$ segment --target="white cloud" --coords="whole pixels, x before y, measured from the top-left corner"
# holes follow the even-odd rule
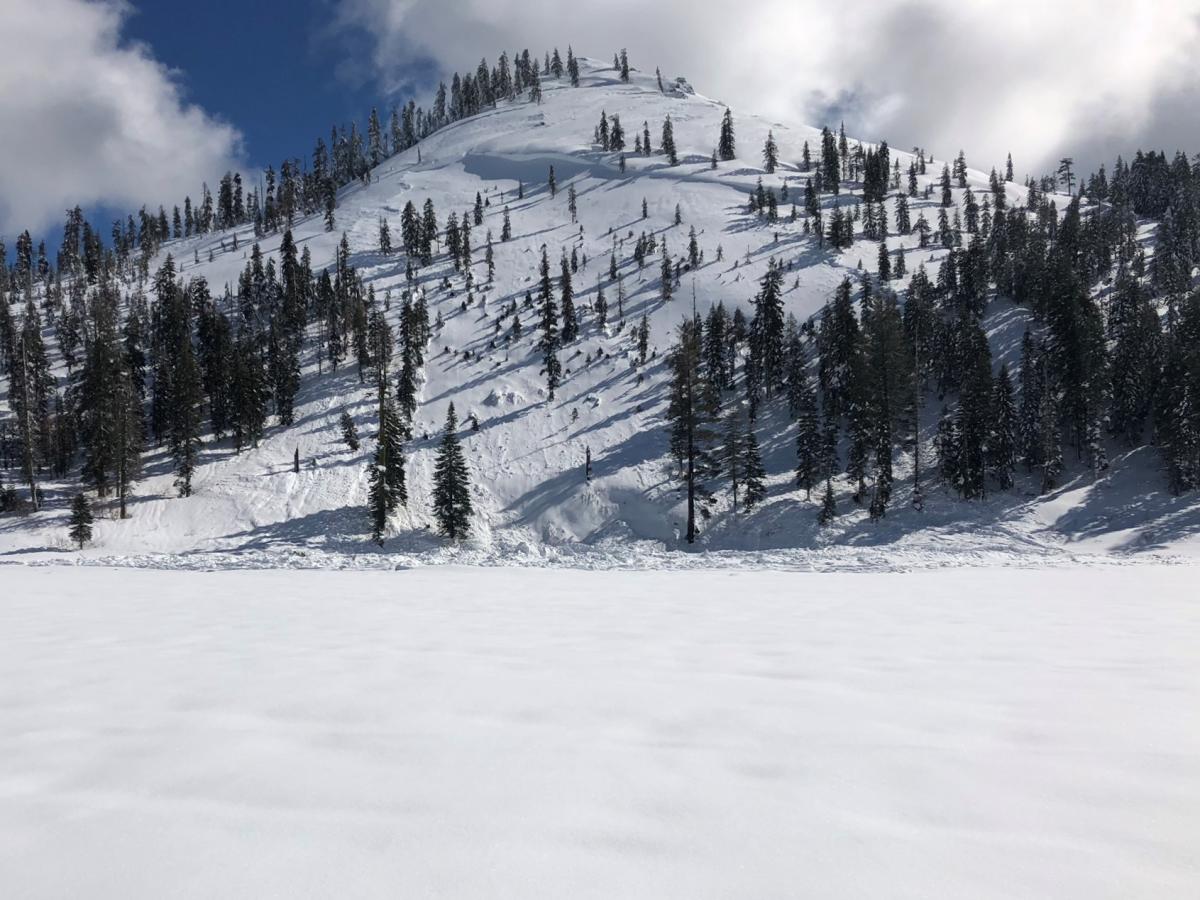
[[[607,0],[577,4],[563,0],[342,0],[337,15],[340,24],[363,29],[374,41],[374,66],[385,85],[393,84],[414,52],[430,55],[448,70],[468,68],[485,54],[492,61],[500,48],[542,48],[574,42],[577,52],[607,59],[616,48],[627,46],[634,65],[689,77],[696,89],[740,109],[812,124],[843,113],[850,132],[865,139],[887,139],[900,148],[920,144],[944,159],[965,147],[970,163],[985,170],[1011,150],[1019,173],[1040,173],[1062,154],[1091,166],[1140,145],[1200,150],[1200,122],[1193,113],[1200,98],[1200,68],[1193,63],[1200,48],[1200,0],[880,0],[834,3],[823,0],[651,0]]]
[[[177,202],[185,192],[196,193],[201,181],[219,176],[240,154],[240,133],[184,99],[171,71],[154,59],[149,48],[123,41],[120,31],[130,8],[120,0],[42,0],[6,4],[1,26],[5,44],[0,54],[0,230],[9,234],[25,227],[37,231],[61,220],[66,207],[104,204],[132,208],[145,204]]]

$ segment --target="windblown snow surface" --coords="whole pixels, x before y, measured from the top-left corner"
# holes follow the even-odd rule
[[[685,517],[678,479],[667,450],[665,354],[677,325],[692,309],[692,290],[700,311],[719,301],[747,312],[771,257],[785,265],[786,309],[801,321],[818,312],[844,277],[876,268],[877,244],[862,241],[843,253],[819,246],[783,204],[780,223],[770,226],[745,210],[757,180],[803,204],[802,144],[819,149],[820,129],[765,120],[735,109],[739,159],[709,167],[724,106],[669,78],[666,93],[644,72],[622,85],[611,68],[584,60],[581,88],[546,77],[544,103],[510,102],[451,125],[374,169],[371,182],[342,190],[332,233],[318,216],[296,221],[293,234],[317,271],[331,266],[343,230],[355,265],[395,323],[406,284],[404,253],[378,253],[378,221],[385,217],[398,244],[403,205],[433,199],[440,221],[471,211],[477,191],[487,203],[483,225],[473,227],[475,303],[463,310],[467,284],[443,253],[419,275],[433,317],[443,317],[428,349],[407,463],[409,502],[393,518],[381,565],[398,555],[475,562],[577,558],[584,549],[596,565],[623,565],[677,548]],[[1155,450],[1109,447],[1112,466],[1097,483],[1070,454],[1063,488],[1039,498],[1036,477],[1021,476],[1015,489],[965,504],[938,485],[931,463],[940,402],[931,395],[922,414],[926,512],[910,510],[912,453],[897,452],[895,497],[885,523],[870,523],[844,478],[835,479],[841,515],[828,530],[816,526],[819,497],[809,499],[793,485],[795,429],[779,403],[765,409],[757,424],[770,496],[750,514],[734,516],[723,490],[699,540],[704,550],[788,552],[801,563],[885,556],[909,564],[1005,557],[1015,560],[1140,552],[1194,554],[1200,541],[1200,503],[1168,494]],[[260,445],[236,454],[229,441],[205,441],[190,499],[177,498],[171,461],[162,447],[149,448],[146,470],[124,522],[101,500],[89,558],[178,564],[180,557],[239,558],[243,564],[362,564],[377,552],[367,540],[366,471],[377,425],[373,389],[360,383],[354,364],[318,371],[316,325],[306,348],[294,427],[280,428],[273,417]],[[567,377],[553,402],[546,399],[536,317],[522,302],[536,282],[542,244],[546,244],[557,284],[559,254],[576,250],[587,260],[574,279],[582,336],[560,354]],[[455,402],[473,482],[473,539],[466,548],[450,549],[431,535],[430,489],[437,438],[450,402]],[[151,271],[172,254],[185,278],[204,276],[218,298],[246,266],[254,235],[249,227],[227,231],[167,243]],[[0,519],[0,558],[27,560],[67,550],[66,514],[77,483],[46,484],[48,507],[33,517]],[[656,147],[664,116],[672,116],[681,163],[629,153],[627,171],[591,142],[602,112],[620,117],[629,139],[648,122]],[[640,272],[632,256],[638,233],[652,233],[681,259],[694,226],[705,261],[668,302],[661,301],[657,255]],[[986,322],[996,362],[1015,368],[1029,312],[1000,299],[993,302]],[[933,277],[945,250],[919,248],[917,235],[889,237],[891,250],[905,246],[910,273],[924,261]],[[647,314],[653,359],[635,369],[632,329]],[[355,416],[363,442],[359,452],[346,450],[337,425],[343,408]],[[510,344],[496,325],[514,299],[521,308],[522,338]],[[625,290],[625,328],[620,330],[608,259],[614,251]],[[778,141],[781,163],[775,175],[765,175],[759,155],[769,129]],[[591,308],[599,286],[605,290],[612,321],[600,329]],[[933,184],[954,148],[928,148],[939,158],[918,181]],[[851,184],[823,203],[852,207],[861,191]],[[496,275],[489,285],[483,250],[489,230],[494,238]],[[936,222],[936,200],[917,199],[911,213]],[[968,182],[981,197],[989,189],[985,172],[971,170]],[[281,238],[277,233],[261,240],[263,254],[276,259]],[[500,242],[504,207],[511,210],[513,239]],[[578,193],[578,224],[567,211],[570,187]],[[1023,203],[1025,188],[1009,184],[1010,203]],[[582,477],[587,449],[594,458],[594,479]],[[552,198],[545,182],[553,164],[559,189]],[[895,147],[891,154],[906,170],[912,156]],[[298,450],[302,471],[291,471]]]
[[[1013,568],[896,574],[804,574],[760,571],[580,572],[445,567],[396,572],[175,572],[82,568],[9,567],[0,618],[0,895],[15,898],[656,898],[845,898],[1117,900],[1200,896],[1200,621],[1191,566],[1120,566],[1027,570]]]

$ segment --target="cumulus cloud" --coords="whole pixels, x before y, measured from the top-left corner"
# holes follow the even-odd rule
[[[920,144],[944,159],[965,148],[970,164],[986,169],[1012,151],[1019,174],[1041,174],[1064,154],[1089,167],[1140,146],[1200,150],[1200,120],[1193,114],[1200,99],[1200,0],[886,0],[833,4],[820,0],[745,0],[736,4],[715,0],[609,0],[587,4],[548,0],[342,0],[335,15],[339,25],[363,30],[373,41],[372,62],[384,86],[397,86],[413,56],[431,57],[448,71],[469,67],[483,54],[492,60],[500,48],[541,48],[573,42],[577,52],[607,59],[616,48],[627,46],[634,65],[689,77],[696,89],[742,110],[817,125],[844,117],[849,133],[906,148]]]
[[[25,227],[37,231],[61,220],[66,207],[102,204],[125,208],[176,201],[185,191],[194,193],[202,179],[212,180],[241,155],[238,130],[185,101],[172,72],[154,58],[149,48],[122,40],[121,29],[130,9],[122,0],[40,0],[6,5],[3,24],[4,47],[0,54],[0,230],[8,234]]]

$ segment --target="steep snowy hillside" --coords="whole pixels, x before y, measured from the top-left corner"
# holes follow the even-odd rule
[[[821,245],[783,205],[778,223],[768,224],[746,208],[758,181],[803,203],[802,145],[820,148],[820,129],[737,115],[738,159],[711,165],[724,105],[676,81],[661,93],[654,76],[636,72],[626,85],[610,67],[584,61],[581,88],[544,78],[544,102],[512,101],[446,127],[372,171],[370,182],[343,189],[331,232],[318,214],[297,222],[292,233],[318,270],[331,266],[344,231],[354,265],[396,325],[407,281],[404,252],[379,253],[379,220],[385,218],[398,245],[403,206],[432,200],[440,216],[470,213],[478,191],[486,202],[483,224],[472,229],[474,300],[467,306],[468,286],[443,252],[416,276],[436,323],[423,367],[413,440],[407,445],[408,503],[391,520],[386,552],[415,552],[444,546],[430,530],[433,460],[448,404],[455,403],[471,473],[475,512],[470,549],[488,555],[583,543],[613,548],[635,540],[677,547],[683,520],[681,488],[667,451],[665,353],[682,318],[718,302],[747,313],[771,258],[783,264],[786,310],[802,322],[820,311],[845,276],[877,268],[876,244],[865,240],[842,252]],[[352,360],[332,374],[311,340],[305,347],[295,425],[282,429],[272,418],[263,442],[243,451],[205,439],[192,497],[176,498],[170,461],[161,447],[151,449],[126,521],[99,505],[92,555],[246,551],[377,552],[367,539],[367,465],[376,427],[374,390],[360,381]],[[1076,539],[1086,551],[1172,546],[1197,530],[1200,512],[1147,481],[1157,465],[1148,450],[1116,458],[1101,484],[1079,473],[1060,491],[1038,499],[1030,483],[971,505],[944,495],[930,478],[925,512],[909,509],[911,459],[900,454],[893,510],[878,524],[849,500],[849,486],[836,480],[841,515],[830,529],[817,529],[819,499],[794,488],[794,428],[782,410],[767,408],[756,425],[770,484],[768,499],[749,514],[734,514],[724,493],[703,525],[700,546],[712,549],[762,549],[886,544],[918,554],[929,548],[1047,554]],[[552,402],[546,395],[535,309],[524,307],[526,293],[535,292],[543,244],[557,282],[560,255],[576,253],[580,263],[574,281],[581,336],[561,351],[565,379]],[[173,256],[184,278],[205,276],[215,296],[238,281],[255,239],[251,227],[166,243],[151,269]],[[0,546],[12,554],[64,547],[68,485],[49,484],[47,508],[27,518],[0,520]],[[662,120],[672,117],[680,163],[627,152],[627,166],[592,143],[602,113],[619,116],[630,141],[647,121],[657,147]],[[692,228],[704,257],[699,269],[684,273],[672,300],[661,299],[657,251],[640,270],[632,254],[639,233],[653,234],[675,258],[686,258]],[[985,319],[996,360],[1015,364],[1027,318],[1025,309],[997,302]],[[916,234],[888,239],[892,251],[904,248],[909,274],[924,262],[933,274],[942,249],[921,249]],[[354,417],[365,441],[356,453],[342,443],[338,423],[344,409]],[[759,156],[769,131],[779,145],[780,166],[766,176]],[[638,367],[635,328],[647,316],[651,359]],[[939,409],[930,401],[923,415],[927,468]],[[936,199],[913,199],[912,216],[936,221]],[[609,306],[609,324],[601,329],[592,308],[601,288]],[[853,189],[822,197],[824,207],[853,206]],[[494,241],[495,276],[489,281],[484,255],[489,231]],[[281,235],[261,239],[262,253],[278,258]],[[609,276],[610,254],[618,266],[624,319],[617,312],[619,284]],[[987,191],[987,175],[970,170],[967,181],[977,191]],[[516,303],[523,333],[511,340],[511,304]],[[512,239],[500,241],[505,208],[511,216]],[[919,184],[937,183],[941,155]],[[1009,202],[1022,203],[1025,188],[1008,184]],[[913,157],[891,150],[904,171]],[[571,191],[577,196],[577,223],[568,208]],[[546,181],[552,166],[558,186],[553,196]]]

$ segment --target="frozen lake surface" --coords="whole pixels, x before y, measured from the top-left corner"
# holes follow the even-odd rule
[[[181,572],[99,568],[4,568],[0,608],[0,895],[16,898],[310,897],[669,898],[1192,898],[1200,896],[1200,619],[1195,566],[1131,565],[1042,569],[960,569],[919,573],[655,572],[434,568],[395,572],[255,571]]]

